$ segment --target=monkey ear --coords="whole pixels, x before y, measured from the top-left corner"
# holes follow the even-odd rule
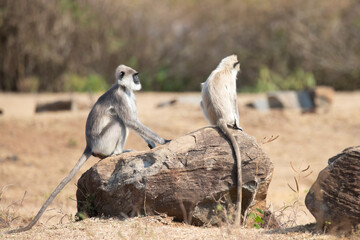
[[[119,77],[120,80],[124,77],[125,73],[124,71],[121,71]]]

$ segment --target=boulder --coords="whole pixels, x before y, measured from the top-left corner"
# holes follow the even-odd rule
[[[354,226],[360,224],[360,146],[345,149],[343,152],[329,159],[327,167],[320,172],[317,179],[306,196],[305,202],[306,206],[315,218],[317,223],[317,230],[321,231],[338,232],[350,232]]]
[[[77,199],[78,216],[114,216],[123,218],[141,215],[167,214],[177,220],[197,225],[208,224],[218,224],[224,220],[230,220],[228,216],[234,213],[234,205],[236,201],[236,166],[233,155],[233,151],[225,137],[217,127],[206,127],[178,138],[165,145],[159,146],[151,150],[139,152],[131,152],[107,158],[100,161],[82,175],[78,182]],[[242,189],[243,193],[242,207],[243,213],[247,207],[265,209],[265,201],[273,170],[273,164],[256,142],[254,138],[239,130],[231,130],[239,143],[242,159],[243,183]]]

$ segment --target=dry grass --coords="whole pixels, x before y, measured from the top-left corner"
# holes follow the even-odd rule
[[[266,239],[331,239],[337,239],[336,237],[324,235],[314,235],[309,233],[305,233],[297,230],[293,232],[281,232],[273,233],[265,230],[243,229],[244,228],[236,229],[231,225],[219,227],[203,228],[177,223],[164,223],[164,220],[157,217],[146,217],[142,218],[136,218],[123,221],[115,219],[89,219],[79,222],[50,226],[41,226],[24,233],[9,236],[5,236],[0,233],[0,237],[7,237],[7,239],[97,239],[185,239]]]
[[[280,214],[286,227],[313,222],[313,218],[303,205],[306,192],[316,178],[319,171],[327,165],[327,159],[347,147],[359,144],[360,138],[360,91],[351,93],[336,93],[334,104],[330,112],[326,114],[304,114],[294,111],[273,111],[261,113],[245,107],[246,102],[258,96],[245,94],[239,96],[241,124],[245,131],[254,137],[271,158],[275,167],[272,182],[269,189],[268,204],[271,210]],[[36,101],[58,97],[60,95],[0,94],[0,106],[5,114],[0,116],[0,189],[4,189],[0,195],[0,218],[9,223],[13,228],[23,225],[33,217],[53,189],[67,173],[81,154],[85,145],[84,130],[88,109],[73,112],[45,113],[34,115],[33,110]],[[282,233],[269,233],[264,230],[246,229],[235,229],[230,225],[225,225],[219,228],[201,228],[172,223],[165,224],[157,218],[148,217],[121,221],[113,219],[90,219],[79,222],[74,222],[76,207],[75,195],[77,178],[99,160],[92,157],[71,182],[59,195],[41,219],[38,225],[28,232],[6,237],[3,233],[6,228],[0,230],[0,239],[97,239],[101,238],[108,239],[227,239],[333,239],[329,236],[314,236],[310,234],[288,229]],[[194,101],[183,101],[170,107],[156,108],[157,103],[181,96],[193,99],[199,97],[199,93],[138,93],[139,118],[145,124],[165,138],[173,139],[207,125],[202,115],[198,102]],[[126,148],[147,149],[146,145],[139,137],[131,133]],[[291,168],[304,170],[309,164],[313,173],[306,177],[297,175]],[[88,96],[76,95],[80,102],[89,102]],[[266,142],[272,137],[279,136],[275,141]],[[284,206],[294,206],[285,209]],[[293,181],[296,176],[297,184]],[[295,191],[289,188],[288,183]]]

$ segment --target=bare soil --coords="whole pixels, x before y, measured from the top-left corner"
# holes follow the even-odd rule
[[[76,111],[44,113],[35,114],[35,103],[49,100],[68,99],[70,94],[0,94],[0,108],[3,112],[0,116],[0,239],[161,239],[331,239],[335,237],[327,235],[314,235],[302,231],[306,228],[294,226],[314,222],[314,219],[304,206],[304,199],[308,190],[320,171],[326,166],[328,159],[348,147],[360,144],[360,92],[335,93],[334,103],[328,113],[304,113],[294,110],[261,112],[245,107],[246,103],[263,95],[239,94],[240,123],[245,132],[253,136],[272,160],[275,168],[268,195],[267,204],[281,222],[283,230],[277,231],[236,228],[225,223],[220,227],[202,228],[171,222],[168,218],[154,217],[143,217],[122,221],[115,219],[89,219],[75,223],[76,205],[76,184],[81,174],[97,162],[97,158],[91,157],[82,169],[57,197],[36,226],[28,232],[5,236],[4,231],[24,225],[33,217],[61,179],[66,176],[84,150],[85,144],[85,124],[89,109],[99,95],[91,97],[87,94],[76,94],[72,96],[80,108]],[[139,119],[145,124],[164,138],[173,139],[200,128],[209,125],[204,119],[199,105],[200,93],[137,93],[137,100]],[[146,150],[147,146],[140,138],[131,131],[125,148]],[[178,103],[160,108],[155,107],[158,103],[175,99],[179,99]],[[297,192],[294,176],[297,180],[300,188]],[[279,136],[275,141],[266,142],[272,137]],[[300,172],[310,166],[305,174]],[[354,240],[360,235],[353,235]]]

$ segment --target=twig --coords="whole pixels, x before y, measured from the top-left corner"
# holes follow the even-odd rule
[[[297,193],[299,193],[299,185],[297,180],[295,176],[294,178],[296,185]]]
[[[293,191],[296,193],[296,190],[295,190],[291,187],[289,183],[287,183],[288,187]]]
[[[292,161],[290,161],[290,165],[292,169],[295,173],[299,173],[298,172],[293,165]]]
[[[25,191],[22,199],[20,203],[20,206],[22,206],[24,200],[27,193],[27,191]]]
[[[304,176],[305,178],[312,174],[313,172],[312,170],[310,173]]]
[[[309,165],[304,169],[301,171],[303,172],[307,171],[310,167],[310,165]]]
[[[272,134],[270,138],[271,139],[266,140],[267,137],[264,137],[263,140],[262,144],[266,144],[274,141],[279,138],[279,136],[278,134],[275,138]]]

